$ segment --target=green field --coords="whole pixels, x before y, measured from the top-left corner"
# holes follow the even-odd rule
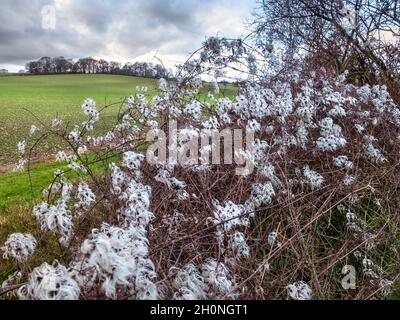
[[[95,99],[99,108],[109,103],[121,101],[126,97],[136,92],[136,86],[147,86],[150,92],[156,90],[158,85],[156,80],[150,79],[123,76],[105,75],[51,75],[49,76],[16,76],[0,77],[0,165],[10,164],[15,161],[17,143],[26,137],[32,124],[39,124],[34,115],[48,122],[57,115],[65,122],[69,121],[71,125],[81,123],[83,118],[80,106],[85,98]],[[119,107],[115,107],[105,112],[99,126],[104,128],[109,120],[113,119]],[[55,142],[41,147],[42,151],[47,153],[53,151]]]
[[[148,95],[157,94],[158,81],[154,79],[112,75],[43,75],[41,76],[0,76],[0,172],[7,165],[15,162],[17,153],[16,146],[18,142],[26,138],[33,123],[39,127],[37,117],[49,124],[54,117],[59,116],[64,123],[69,123],[71,127],[75,124],[80,124],[84,118],[81,108],[82,102],[87,98],[93,98],[97,103],[98,109],[108,104],[122,101],[128,96],[137,92],[136,87],[148,87]],[[108,109],[102,114],[100,123],[96,126],[101,130],[109,128],[110,121],[114,122],[119,106],[117,105]],[[53,152],[58,142],[50,140],[45,145],[41,145],[40,150],[46,155]],[[232,96],[235,90],[234,85],[222,86],[222,95]]]

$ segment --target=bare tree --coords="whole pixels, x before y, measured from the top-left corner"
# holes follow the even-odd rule
[[[109,64],[106,60],[102,59],[101,58],[98,62],[98,72],[104,73],[108,73],[109,71]]]
[[[258,45],[265,50],[272,44],[280,48],[284,48],[283,63],[282,67],[287,69],[302,60],[308,63],[316,63],[340,73],[346,70],[350,71],[349,79],[355,82],[372,84],[383,83],[388,85],[392,92],[398,92],[398,80],[400,72],[397,62],[399,58],[400,8],[397,0],[387,0],[383,1],[373,0],[261,0],[259,4],[259,9],[256,13],[253,27],[256,40]]]
[[[91,57],[83,58],[80,59],[75,62],[61,56],[56,58],[44,57],[36,61],[32,61],[26,64],[26,68],[31,74],[58,73],[90,73],[88,74],[100,73],[119,74],[133,76],[155,78],[166,78],[170,77],[170,74],[166,68],[160,64],[155,64],[143,62],[127,63],[123,66],[117,62],[109,62],[103,59],[98,60]]]
[[[70,71],[72,67],[72,61],[65,58],[61,56],[62,57],[57,57],[53,59],[53,61],[55,69],[54,71],[57,73],[65,73]]]

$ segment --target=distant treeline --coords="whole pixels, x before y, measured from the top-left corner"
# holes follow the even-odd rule
[[[171,78],[171,72],[166,69],[163,65],[143,62],[127,63],[124,65],[118,62],[110,62],[102,59],[98,60],[90,57],[76,60],[59,57],[54,58],[48,57],[43,57],[36,61],[32,61],[26,64],[26,70],[31,74],[83,74],[94,74],[98,73],[107,74],[126,75],[142,77],[157,78]]]

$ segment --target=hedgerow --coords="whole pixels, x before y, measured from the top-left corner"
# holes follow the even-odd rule
[[[116,124],[105,135],[95,136],[91,134],[102,114],[90,98],[81,106],[88,120],[72,129],[58,118],[48,125],[35,124],[28,139],[18,145],[21,157],[17,168],[22,169],[29,164],[29,153],[39,140],[54,135],[67,142],[69,149],[59,151],[56,158],[82,177],[75,182],[68,180],[68,171],[56,171],[53,180],[43,194],[43,201],[32,209],[39,226],[29,234],[12,234],[3,246],[4,259],[15,259],[16,271],[3,285],[3,293],[23,299],[285,299],[368,299],[388,296],[398,277],[399,224],[398,215],[400,112],[384,86],[356,86],[346,82],[346,74],[336,78],[327,69],[304,70],[281,77],[268,77],[256,51],[242,41],[210,38],[198,52],[181,66],[174,81],[160,80],[159,94],[151,99],[142,94],[129,97],[122,105]],[[237,130],[254,135],[254,141],[242,149],[234,156],[252,165],[239,176],[236,164],[214,163],[206,160],[216,147],[215,140],[202,147],[200,161],[182,164],[175,159],[162,163],[149,162],[144,151],[149,144],[145,137],[148,132],[164,132],[169,140],[174,133],[167,128],[172,120],[176,122],[181,136],[169,153],[187,154],[186,143],[193,138],[203,139],[205,130]],[[214,90],[218,93],[218,80],[229,69],[251,71],[245,78],[241,78],[237,98],[216,98],[211,91],[207,102],[197,98],[204,75],[215,77]],[[32,266],[29,261],[42,244],[43,234],[53,234],[59,244],[58,260]],[[356,286],[351,291],[342,287],[342,269],[349,270],[349,265],[354,267]],[[105,167],[101,175],[91,172],[92,163],[106,163],[109,158],[120,159]]]

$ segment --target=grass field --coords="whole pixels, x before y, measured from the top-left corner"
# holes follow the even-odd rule
[[[137,92],[136,87],[149,87],[148,95],[156,94],[158,87],[158,81],[154,79],[112,75],[48,75],[44,76],[0,76],[0,167],[15,162],[17,143],[26,137],[32,124],[37,124],[36,116],[48,122],[56,116],[62,118],[64,122],[70,122],[71,126],[82,122],[84,118],[81,108],[82,103],[87,97],[95,100],[99,108],[114,102],[122,101],[128,96]],[[115,116],[118,111],[119,106],[114,106],[103,113],[98,128],[107,128],[110,121],[115,121]],[[41,147],[42,152],[47,154],[52,152],[57,141],[51,141]],[[233,86],[223,87],[223,94],[231,96],[235,90]]]
[[[0,157],[0,165],[8,164],[15,161],[16,149],[16,144],[26,137],[32,124],[38,124],[32,113],[45,121],[49,121],[57,115],[62,118],[65,122],[70,121],[71,125],[82,122],[83,117],[80,107],[84,99],[89,97],[95,100],[100,107],[110,103],[119,101],[136,92],[136,86],[146,86],[151,90],[157,89],[157,81],[152,79],[107,75],[51,75],[49,76],[16,76],[0,77],[0,146],[1,150]],[[100,127],[105,126],[117,111],[118,106],[104,113]],[[43,152],[51,152],[54,146],[50,144],[41,147]]]

